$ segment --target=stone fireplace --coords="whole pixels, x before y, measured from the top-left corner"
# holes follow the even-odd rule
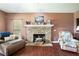
[[[51,29],[53,25],[25,25],[27,36],[27,40],[30,42],[35,42],[37,38],[43,38],[43,37],[47,40],[51,41]]]

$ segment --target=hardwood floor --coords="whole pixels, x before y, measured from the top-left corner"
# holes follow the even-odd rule
[[[18,51],[14,54],[12,55],[15,56],[79,56],[79,53],[76,53],[68,51],[61,50],[58,44],[52,44],[54,45],[50,47],[40,46],[27,46],[24,48]]]

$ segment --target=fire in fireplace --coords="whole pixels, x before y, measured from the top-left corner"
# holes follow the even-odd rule
[[[45,34],[33,34],[33,42],[36,42],[38,40],[39,41],[43,41],[43,38],[45,38]]]

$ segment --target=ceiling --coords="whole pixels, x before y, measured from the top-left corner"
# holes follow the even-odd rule
[[[79,3],[29,3],[25,4],[19,3],[14,4],[6,3],[2,4],[4,3],[0,3],[0,10],[1,10],[8,13],[22,13],[33,12],[37,12],[41,13],[45,12],[48,13],[46,12],[50,13],[54,12],[53,13],[55,12],[56,13],[71,13],[75,12],[79,10]]]

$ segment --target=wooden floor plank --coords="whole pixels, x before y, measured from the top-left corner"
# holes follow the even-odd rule
[[[27,46],[24,48],[20,50],[13,54],[13,56],[79,56],[79,53],[76,53],[68,51],[61,50],[59,44],[53,44],[53,46],[45,47],[47,46]]]

